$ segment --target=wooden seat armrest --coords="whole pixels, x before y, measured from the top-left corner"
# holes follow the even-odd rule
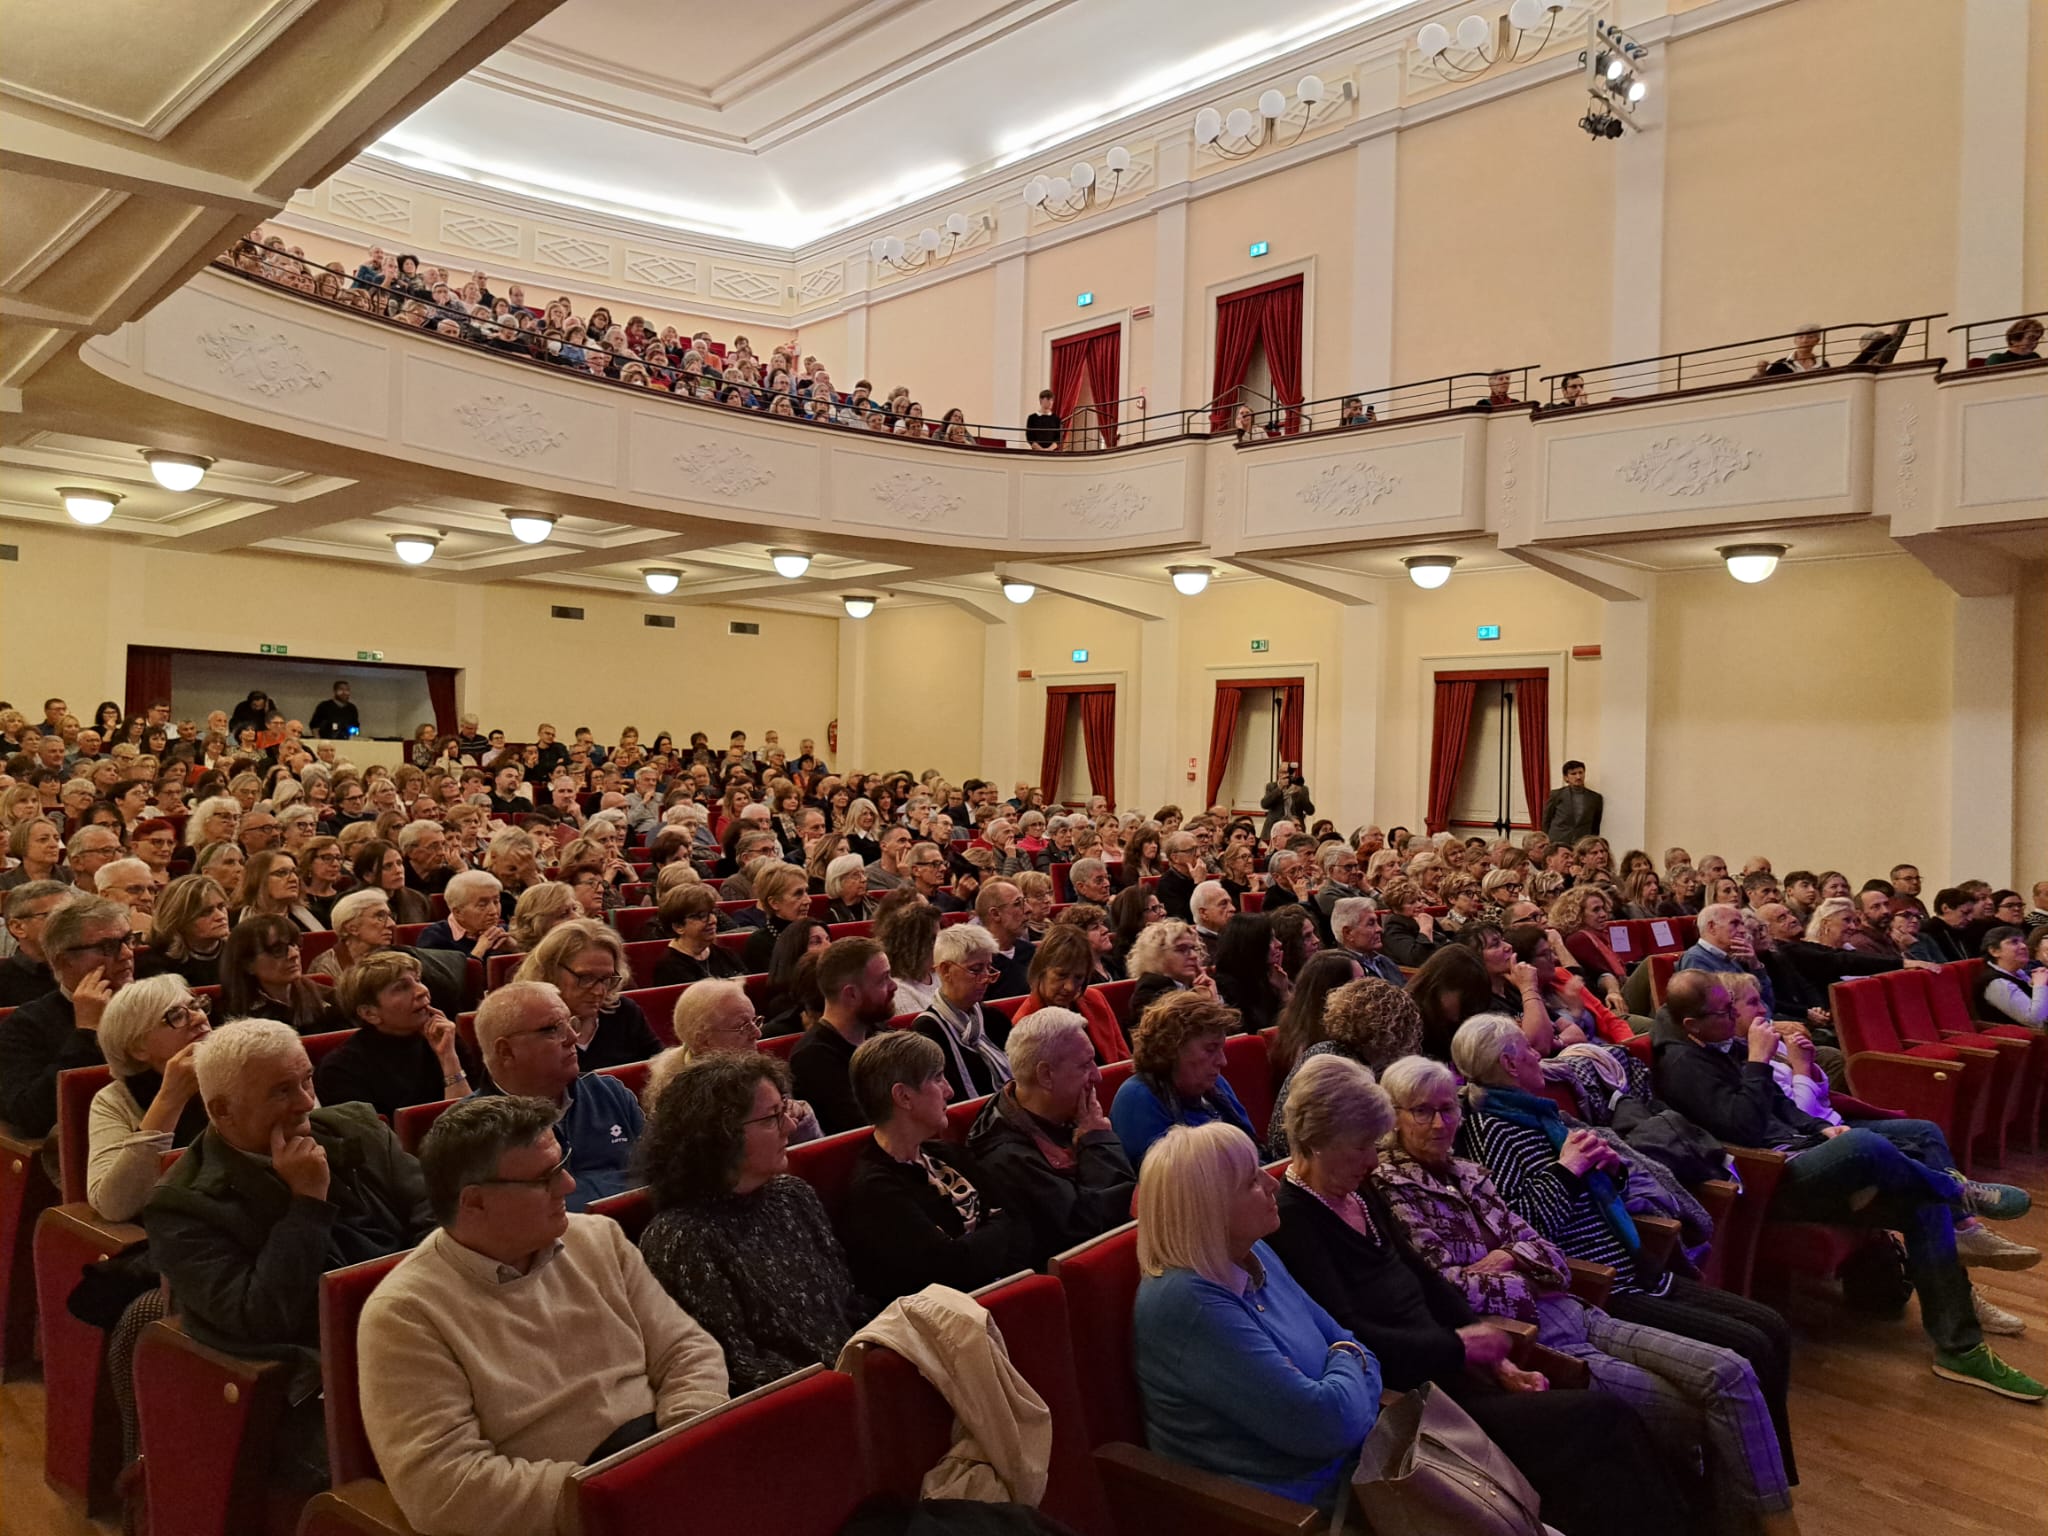
[[[1642,1242],[1642,1252],[1646,1260],[1660,1270],[1667,1266],[1681,1236],[1681,1229],[1678,1222],[1668,1217],[1649,1215],[1635,1215],[1633,1219]]]
[[[414,1530],[400,1511],[387,1484],[377,1479],[358,1479],[316,1496],[308,1505],[301,1518],[297,1536],[415,1536]]]
[[[1488,1315],[1480,1320],[1496,1330],[1506,1333],[1519,1341],[1534,1341],[1539,1331],[1537,1325],[1517,1319]]]
[[[1092,1454],[1122,1536],[1152,1536],[1164,1530],[1196,1536],[1309,1536],[1326,1528],[1330,1520],[1310,1506],[1291,1501],[1234,1479],[1171,1461],[1134,1444],[1115,1442],[1098,1447]]]
[[[1590,1368],[1584,1360],[1568,1355],[1537,1342],[1533,1337],[1518,1341],[1510,1357],[1518,1367],[1543,1375],[1555,1390],[1585,1390],[1591,1385]]]
[[[1571,1293],[1591,1305],[1603,1307],[1611,1291],[1616,1271],[1610,1266],[1574,1259],[1568,1259],[1571,1282]]]

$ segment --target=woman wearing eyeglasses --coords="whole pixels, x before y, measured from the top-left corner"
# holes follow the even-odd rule
[[[434,919],[430,899],[424,892],[412,889],[406,883],[406,865],[402,852],[394,843],[373,838],[358,849],[353,866],[357,888],[380,891],[386,896],[394,920],[400,924],[424,924]],[[323,924],[332,921],[332,908],[321,920]]]
[[[734,1394],[746,1392],[816,1363],[832,1366],[850,1335],[874,1310],[855,1290],[845,1255],[815,1190],[786,1170],[793,1111],[788,1070],[778,1059],[753,1051],[718,1050],[679,1069],[660,1092],[639,1145],[657,1210],[639,1241],[649,1269],[677,1302],[720,1342]]]
[[[194,987],[220,984],[221,956],[230,931],[228,896],[220,884],[208,875],[192,874],[173,880],[158,897],[152,918],[150,945],[136,954],[136,972],[142,976],[175,974]]]
[[[303,978],[297,930],[289,918],[274,914],[247,914],[231,933],[223,949],[221,964],[221,1001],[225,1018],[261,1017],[284,1022],[303,1035],[323,1033],[343,1027],[327,989]]]
[[[630,977],[623,942],[614,931],[588,919],[572,919],[553,928],[520,964],[515,980],[547,983],[558,988],[577,1025],[580,1066],[584,1072],[650,1059],[662,1049],[637,1003],[621,994]]]
[[[246,922],[253,916],[272,915],[283,917],[301,931],[324,930],[327,920],[315,915],[302,900],[300,878],[294,861],[280,850],[268,850],[250,858],[232,904],[237,923]]]
[[[157,1182],[162,1154],[191,1142],[208,1124],[193,1065],[196,1046],[209,1032],[207,1005],[179,975],[162,975],[131,983],[109,1000],[98,1027],[98,1040],[114,1079],[93,1097],[88,1124],[87,1197],[94,1210],[108,1221],[135,1220]]]

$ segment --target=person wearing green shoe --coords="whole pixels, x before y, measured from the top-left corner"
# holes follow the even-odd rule
[[[1674,975],[1664,1003],[1670,1026],[1660,1031],[1655,1049],[1658,1088],[1667,1103],[1725,1142],[1784,1151],[1789,1159],[1769,1213],[1777,1220],[1882,1227],[1903,1233],[1909,1276],[1920,1299],[1922,1324],[1935,1346],[1934,1374],[2026,1403],[2048,1399],[2048,1387],[2001,1361],[1986,1344],[1955,1233],[1957,1222],[1974,1214],[2000,1219],[2026,1209],[2024,1191],[1968,1184],[1958,1173],[1927,1167],[1871,1127],[1832,1124],[1804,1113],[1779,1089],[1769,1066],[1781,1042],[1769,1019],[1759,1019],[1738,1039],[1735,1009],[1723,984],[1708,971]],[[2005,1258],[2005,1268],[2038,1262],[2038,1251],[2029,1258]]]

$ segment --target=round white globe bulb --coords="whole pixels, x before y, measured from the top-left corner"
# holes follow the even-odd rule
[[[655,594],[665,596],[676,592],[680,579],[680,571],[664,568],[647,568],[642,572],[645,583],[649,590]]]
[[[1298,100],[1307,105],[1314,105],[1321,102],[1325,95],[1325,84],[1321,77],[1310,74],[1303,77],[1297,84],[1296,93]]]
[[[1449,46],[1450,34],[1444,26],[1435,21],[1422,26],[1417,36],[1416,45],[1425,57],[1433,59],[1442,54]]]
[[[970,227],[970,222],[965,214],[956,211],[948,215],[945,222],[945,227],[948,233],[957,239],[966,235]]]
[[[1196,112],[1193,128],[1194,135],[1198,143],[1205,145],[1212,144],[1220,135],[1223,119],[1215,108],[1205,107]]]
[[[1020,605],[1029,602],[1035,594],[1035,586],[1028,583],[1006,579],[1001,582],[1001,590],[1006,599],[1012,603]]]
[[[1459,21],[1455,35],[1459,45],[1466,50],[1478,50],[1486,43],[1489,31],[1487,21],[1479,15],[1470,15]]]
[[[1259,96],[1257,105],[1260,115],[1269,120],[1279,119],[1286,112],[1286,99],[1283,93],[1276,89],[1268,89]]]
[[[1543,0],[1513,0],[1508,12],[1510,23],[1519,30],[1524,31],[1532,29],[1540,20],[1544,11]]]
[[[1122,146],[1115,146],[1108,151],[1105,158],[1106,167],[1112,174],[1121,175],[1130,170],[1131,158],[1128,149]]]
[[[1073,186],[1084,191],[1093,185],[1096,178],[1094,168],[1090,162],[1083,160],[1075,163],[1070,169],[1069,179]]]
[[[1234,138],[1248,138],[1255,123],[1251,112],[1243,108],[1236,108],[1231,111],[1225,121],[1226,131]]]

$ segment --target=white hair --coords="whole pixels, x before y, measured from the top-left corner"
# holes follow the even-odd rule
[[[99,1047],[114,1078],[126,1078],[148,1070],[138,1048],[171,1008],[191,995],[191,989],[183,977],[173,972],[136,980],[118,990],[106,1005],[96,1032]]]
[[[1361,915],[1374,909],[1373,901],[1364,897],[1345,897],[1334,903],[1330,915],[1332,932],[1340,938]]]
[[[1410,1107],[1429,1094],[1456,1087],[1456,1079],[1450,1068],[1435,1059],[1419,1055],[1411,1055],[1400,1058],[1386,1066],[1379,1074],[1379,1083],[1397,1107]]]
[[[1046,1007],[1029,1014],[1011,1029],[1004,1047],[1014,1075],[1020,1081],[1029,1082],[1036,1068],[1058,1040],[1077,1036],[1087,1042],[1092,1056],[1093,1050],[1086,1019],[1078,1013],[1064,1008]]]
[[[1521,1026],[1517,1021],[1502,1013],[1482,1013],[1467,1019],[1458,1028],[1451,1041],[1451,1052],[1454,1065],[1468,1081],[1484,1084],[1498,1081],[1500,1059],[1512,1041],[1522,1041]]]
[[[305,1055],[301,1036],[287,1024],[270,1019],[246,1018],[228,1022],[202,1040],[193,1062],[200,1096],[208,1106],[222,1100],[231,1100],[238,1085],[258,1062],[282,1060],[294,1054]]]
[[[215,795],[202,801],[190,811],[189,825],[201,829],[209,817],[216,814],[229,813],[240,819],[242,808],[240,802],[229,795]]]
[[[451,908],[461,905],[486,893],[494,895],[501,893],[504,888],[496,876],[481,870],[465,870],[453,875],[445,889],[444,896]]]
[[[562,1000],[559,989],[551,983],[532,981],[511,981],[502,984],[488,993],[479,1007],[474,1020],[478,1050],[488,1066],[495,1045],[509,1026],[523,1017],[528,1004],[538,1005]]]
[[[1197,885],[1190,896],[1191,907],[1197,904],[1205,904],[1220,898],[1227,904],[1231,904],[1229,894],[1220,881],[1214,880],[1204,880]]]
[[[857,854],[847,853],[834,857],[827,866],[825,880],[827,893],[836,896],[839,881],[848,875],[865,872],[866,861]]]
[[[330,915],[330,926],[338,933],[343,932],[359,918],[380,907],[388,913],[390,909],[388,894],[380,889],[360,888],[344,895],[335,903]]]
[[[977,958],[996,954],[998,946],[993,935],[978,925],[964,923],[942,929],[934,941],[934,964],[966,964]]]
[[[121,879],[138,872],[147,877],[152,875],[150,868],[143,860],[133,857],[125,857],[109,861],[94,873],[94,887],[96,891],[104,891]]]
[[[429,834],[442,830],[439,822],[423,819],[410,821],[400,829],[397,836],[397,842],[400,849],[409,854],[418,843]]]

